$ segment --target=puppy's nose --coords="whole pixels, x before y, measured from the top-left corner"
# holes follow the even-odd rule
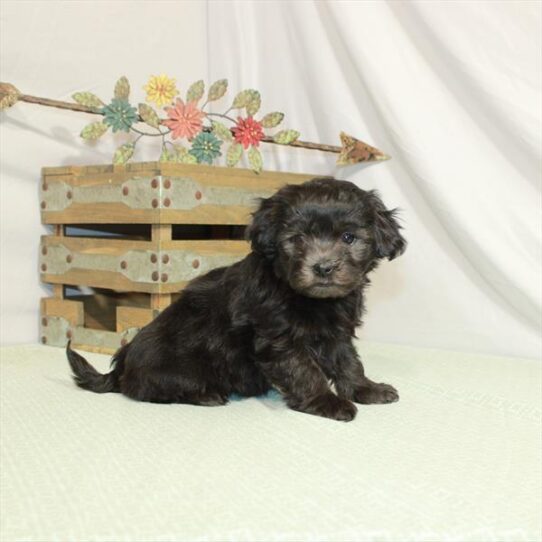
[[[330,275],[336,267],[334,263],[328,260],[324,260],[315,264],[313,267],[313,270],[316,275],[320,277],[325,277]]]

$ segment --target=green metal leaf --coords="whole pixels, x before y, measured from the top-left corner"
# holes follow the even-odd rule
[[[282,130],[273,136],[273,140],[277,143],[286,145],[291,143],[298,139],[300,133],[295,130]]]
[[[284,117],[284,114],[280,112],[273,112],[264,116],[261,123],[264,128],[273,128],[279,125],[282,121]]]
[[[171,154],[173,158],[173,161],[177,162],[181,162],[181,159],[188,153],[188,149],[182,146],[182,145],[176,144],[178,145],[174,145],[170,146],[170,156]]]
[[[114,94],[115,98],[127,100],[129,99],[130,90],[130,86],[128,80],[125,76],[122,76],[117,82],[115,86]]]
[[[113,157],[113,164],[123,164],[127,162],[133,155],[135,148],[135,143],[127,143],[118,148],[115,153]]]
[[[184,158],[188,152],[188,149],[187,149],[181,145],[172,145],[170,144],[166,147],[165,145],[162,149],[162,152],[160,158],[160,162],[171,162],[182,163]],[[189,163],[193,163],[191,159],[189,159]]]
[[[252,116],[260,109],[261,103],[261,97],[260,93],[256,90],[250,90],[250,96],[251,94],[250,102],[246,106],[246,110],[248,115]]]
[[[162,149],[162,151],[159,160],[161,162],[169,162],[174,161],[174,158],[165,146]]]
[[[243,146],[238,143],[233,143],[229,148],[227,152],[226,161],[228,167],[234,167],[238,163],[241,158],[243,151]]]
[[[228,87],[228,79],[220,79],[212,84],[209,90],[208,97],[208,102],[217,100],[223,96],[226,92]]]
[[[139,103],[138,108],[139,114],[145,123],[154,128],[158,128],[160,124],[160,119],[158,115],[152,107],[144,103]]]
[[[97,96],[92,93],[88,92],[79,92],[72,95],[74,101],[82,105],[99,109],[105,105]]]
[[[200,100],[204,93],[204,80],[199,80],[191,85],[187,92],[186,99],[187,102],[196,101]]]
[[[194,164],[198,163],[198,162],[197,158],[193,155],[188,152],[187,153],[180,157],[179,161],[180,163],[189,164]]]
[[[249,163],[251,167],[256,173],[260,173],[262,169],[263,163],[262,156],[260,152],[256,147],[252,146],[248,151],[248,155]]]
[[[242,91],[237,94],[232,105],[232,109],[237,109],[246,107],[253,99],[253,89],[248,89]]]
[[[87,140],[95,140],[102,136],[108,129],[108,126],[101,121],[99,121],[86,125],[80,133],[80,137]]]
[[[231,141],[233,138],[232,134],[229,128],[222,123],[217,121],[212,121],[212,131],[215,135],[215,136],[224,141]]]

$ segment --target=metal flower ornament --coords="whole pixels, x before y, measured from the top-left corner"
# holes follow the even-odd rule
[[[252,169],[256,172],[262,171],[263,161],[259,146],[262,142],[310,149],[339,154],[337,164],[342,165],[385,160],[390,157],[381,151],[345,133],[340,133],[342,147],[303,141],[299,141],[299,132],[292,129],[279,128],[284,119],[284,114],[276,111],[265,114],[260,114],[261,100],[260,92],[253,89],[242,90],[236,94],[230,106],[221,113],[209,111],[210,103],[224,99],[228,89],[228,80],[221,79],[213,83],[206,92],[204,81],[200,80],[190,85],[184,97],[178,90],[176,80],[165,75],[151,76],[143,89],[146,94],[146,103],[139,103],[136,108],[130,102],[130,85],[127,77],[121,77],[116,83],[111,101],[107,104],[91,92],[80,92],[73,94],[74,103],[65,102],[23,94],[10,83],[0,83],[0,110],[7,109],[19,101],[101,115],[102,119],[85,126],[79,135],[86,140],[97,140],[108,131],[133,133],[135,138],[116,149],[112,160],[114,164],[124,164],[133,157],[138,143],[143,137],[160,137],[162,141],[160,161],[187,163],[213,164],[218,157],[224,156],[229,167],[235,167],[245,153]]]

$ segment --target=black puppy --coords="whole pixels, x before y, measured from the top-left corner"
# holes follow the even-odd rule
[[[369,282],[367,276],[382,258],[393,259],[405,250],[406,245],[392,211],[387,210],[375,191],[363,191],[350,182],[330,179],[315,179],[300,185],[287,185],[270,198],[263,199],[246,232],[253,250],[246,258],[228,267],[217,268],[191,282],[178,299],[114,355],[112,372],[102,376],[68,345],[67,353],[77,386],[99,393],[120,392],[136,400],[163,403],[187,403],[201,405],[224,405],[232,392],[246,397],[260,395],[272,388],[279,390],[292,409],[339,420],[352,421],[357,410],[353,403],[387,403],[399,400],[397,392],[391,385],[375,383],[368,379],[352,342],[364,308],[363,289]],[[336,394],[330,388],[330,382],[335,385]]]

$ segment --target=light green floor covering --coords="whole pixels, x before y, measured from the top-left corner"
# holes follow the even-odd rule
[[[98,395],[78,389],[72,384],[62,349],[40,346],[8,347],[1,349],[1,482],[0,521],[2,542],[179,541],[370,541],[517,542],[542,540],[541,515],[541,363],[535,360],[508,359],[374,344],[360,345],[369,377],[395,385],[402,395],[398,404],[360,407],[356,420],[348,424],[288,411],[277,394],[261,399],[235,400],[225,407],[202,407],[135,403],[117,394]],[[89,354],[88,358],[104,373],[108,366],[108,357]]]

